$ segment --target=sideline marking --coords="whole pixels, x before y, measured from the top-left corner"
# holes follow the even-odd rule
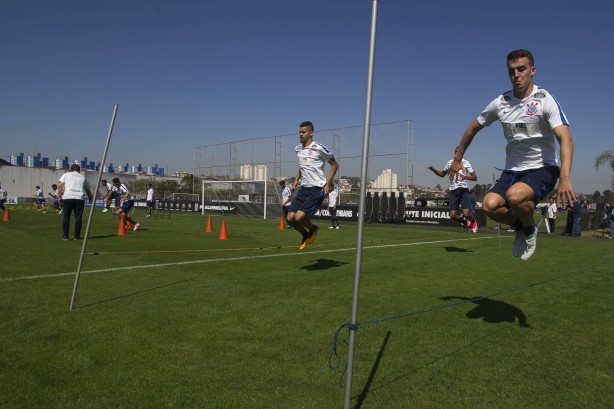
[[[165,267],[181,265],[187,265],[207,263],[235,261],[239,260],[268,258],[279,257],[284,257],[292,254],[297,255],[307,255],[356,250],[356,246],[347,248],[320,250],[308,252],[283,253],[264,255],[256,255],[226,258],[220,258],[179,262],[153,264],[132,266],[128,266],[82,271],[81,274],[89,274],[137,269],[143,269]],[[363,246],[363,249],[373,249],[431,244],[488,239],[498,238],[488,236],[486,237],[480,237],[457,239],[435,240],[436,241],[391,244],[387,244],[367,246]],[[0,282],[6,282],[52,278],[70,276],[76,275],[76,272],[61,273],[19,277],[0,279]]]

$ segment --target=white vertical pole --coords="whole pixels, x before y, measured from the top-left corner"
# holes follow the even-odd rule
[[[116,104],[114,108],[106,142],[100,167],[96,185],[92,190],[93,195],[87,222],[85,234],[83,242],[82,249],[77,269],[70,306],[70,311],[72,311],[74,306],[82,264],[84,257],[88,239],[90,227],[94,211],[96,200],[96,194],[100,184],[108,150],[118,108],[118,104]]]
[[[375,51],[375,46],[377,19],[377,10],[378,0],[372,0],[372,15],[367,87],[366,105],[364,127],[361,180],[359,204],[358,225],[356,252],[354,287],[351,322],[353,326],[349,330],[349,340],[347,366],[347,373],[344,409],[350,409],[352,392],[353,358],[355,346],[356,330],[354,326],[358,321],[358,307],[362,253],[365,203],[367,180],[368,159],[371,118],[371,108]]]

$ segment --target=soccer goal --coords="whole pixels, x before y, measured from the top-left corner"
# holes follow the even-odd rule
[[[279,195],[277,191],[275,181],[255,180],[214,181],[208,180],[202,180],[202,214],[208,211],[243,215],[267,218],[267,205],[280,203]]]

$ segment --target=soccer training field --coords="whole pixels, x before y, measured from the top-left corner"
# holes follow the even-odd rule
[[[0,408],[343,408],[343,369],[347,356],[348,328],[341,328],[336,344],[340,367],[332,371],[329,362],[336,330],[350,320],[355,272],[357,224],[343,224],[339,230],[329,230],[323,221],[316,241],[301,252],[296,250],[301,237],[293,230],[279,230],[279,221],[231,216],[211,216],[214,232],[206,234],[207,216],[173,213],[171,218],[146,218],[143,209],[135,213],[141,229],[118,236],[118,219],[95,210],[73,310],[69,308],[83,241],[62,241],[61,216],[51,211],[44,215],[25,206],[12,209],[10,222],[0,222],[1,252],[0,289]],[[611,408],[614,386],[614,243],[610,240],[539,235],[536,254],[525,263],[510,254],[514,234],[485,228],[470,236],[461,229],[430,228],[367,224],[364,229],[359,310],[352,388],[354,408]],[[218,240],[223,219],[229,240]]]

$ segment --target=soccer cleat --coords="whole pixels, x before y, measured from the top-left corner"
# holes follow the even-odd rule
[[[470,233],[472,225],[471,221],[467,219],[464,222],[464,228],[468,234],[469,233]]]
[[[524,251],[525,240],[524,237],[524,232],[521,230],[517,230],[516,233],[515,239],[513,245],[512,252],[514,257],[520,257],[520,256]]]
[[[307,239],[308,234],[304,234],[301,242],[298,248],[298,250],[302,250],[306,247],[307,243],[306,241]]]
[[[135,231],[139,228],[140,224],[138,223],[137,222],[134,226],[134,229],[133,230]]]
[[[63,237],[63,241],[68,241],[69,240],[68,237]]]
[[[477,233],[478,229],[478,226],[477,221],[474,217],[472,224],[471,225],[471,229],[473,233]]]
[[[306,239],[306,244],[310,244],[314,242],[316,240],[316,236],[318,231],[318,227],[317,225],[313,225],[313,226],[310,230],[308,235]]]
[[[525,244],[524,246],[524,250],[520,257],[524,261],[528,260],[532,256],[535,251],[538,231],[535,225],[533,225],[533,231],[529,236],[525,235],[524,240]]]
[[[62,208],[61,210],[59,210],[58,214],[62,214],[63,210]]]
[[[101,211],[103,212],[108,212],[109,209],[106,208]]]
[[[334,229],[334,227],[333,226],[329,226],[329,229]]]
[[[335,229],[339,229],[340,227],[341,226],[336,226]]]

